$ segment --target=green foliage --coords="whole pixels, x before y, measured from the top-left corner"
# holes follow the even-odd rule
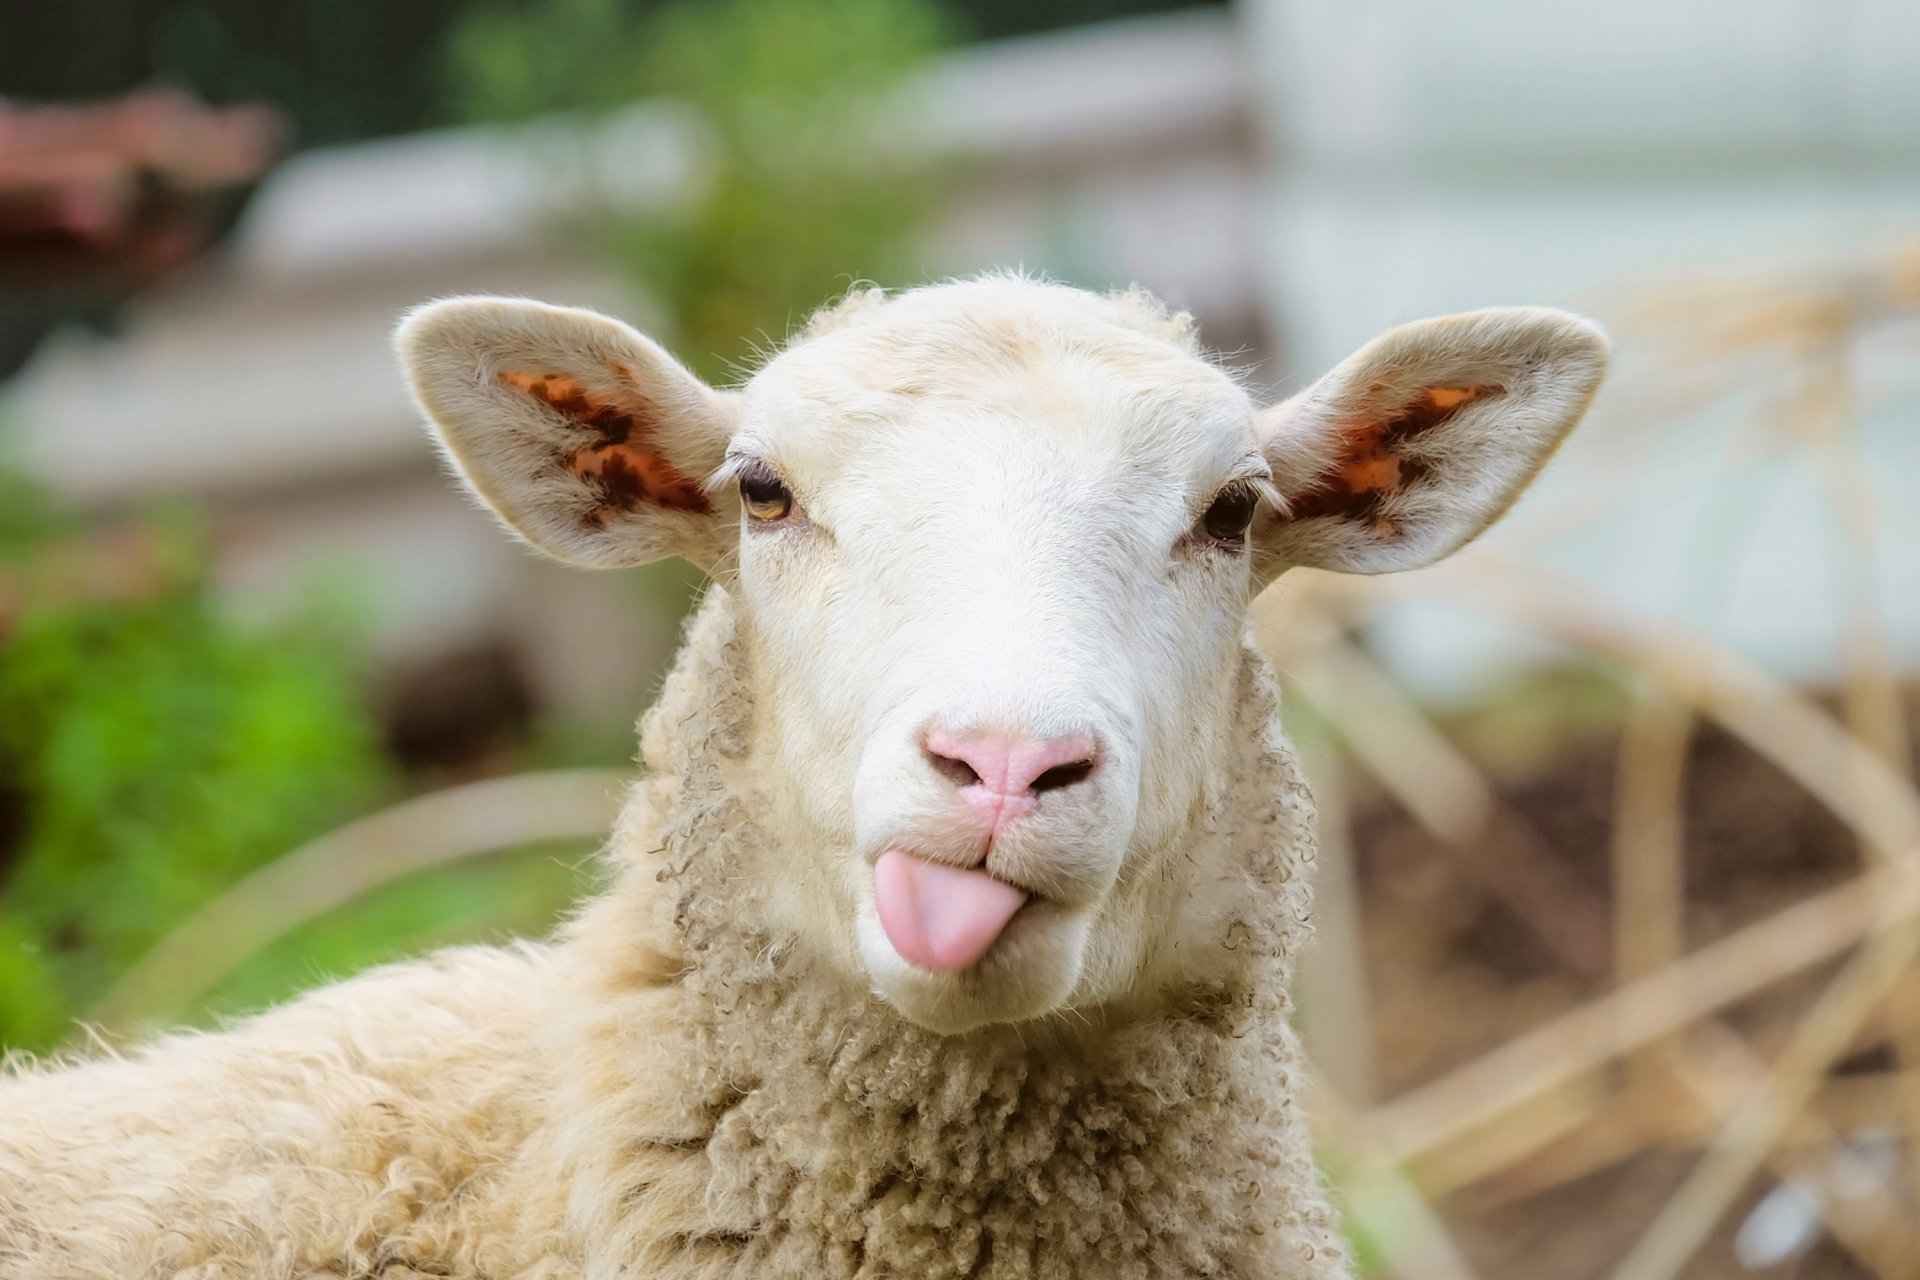
[[[883,138],[889,94],[950,35],[950,21],[933,0],[687,0],[657,8],[616,0],[543,0],[525,9],[479,11],[451,41],[451,77],[466,112],[478,119],[519,119],[547,113],[567,113],[584,122],[643,96],[669,95],[697,109],[704,124],[697,191],[669,211],[636,214],[598,200],[586,221],[584,243],[663,305],[682,353],[704,376],[717,377],[749,358],[756,334],[777,338],[819,303],[864,276],[898,281],[914,275],[914,239],[938,190],[939,165]],[[592,191],[579,164],[581,192]]]
[[[626,104],[646,91],[642,75],[646,4],[625,0],[535,0],[530,4],[496,4],[472,8],[451,30],[447,39],[449,95],[455,116],[479,122],[517,122],[556,112],[605,113]]]
[[[0,560],[0,583],[24,584],[25,604],[0,630],[0,807],[14,818],[0,830],[0,1048],[39,1048],[59,1039],[110,979],[194,909],[245,873],[358,811],[381,789],[386,771],[346,640],[321,611],[271,632],[248,632],[217,612],[202,576],[205,556],[191,521],[177,516],[143,531],[155,544],[153,580],[131,594],[94,592],[59,575],[56,589],[36,588],[36,569],[58,561],[65,548],[15,527]]]
[[[0,566],[17,563],[32,549],[45,543],[56,535],[72,528],[73,522],[45,491],[5,466],[0,464]]]

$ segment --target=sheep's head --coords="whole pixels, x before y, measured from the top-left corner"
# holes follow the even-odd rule
[[[733,578],[753,665],[755,759],[779,828],[791,834],[775,910],[914,1021],[947,1032],[1114,1000],[1150,980],[1179,908],[1179,882],[1235,730],[1230,704],[1249,599],[1290,565],[1372,573],[1419,566],[1449,553],[1498,517],[1583,412],[1604,370],[1605,342],[1589,324],[1559,312],[1511,308],[1396,328],[1294,398],[1266,410],[1198,351],[1186,323],[1140,295],[1105,296],[997,277],[885,297],[861,293],[819,319],[734,393],[711,390],[640,333],[598,314],[499,298],[431,303],[402,324],[398,346],[444,448],[474,490],[530,544],[571,563],[617,568],[676,554]]]

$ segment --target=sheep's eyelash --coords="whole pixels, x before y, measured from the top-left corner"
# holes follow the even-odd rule
[[[728,454],[721,464],[703,482],[702,489],[709,496],[716,495],[737,482],[741,473],[753,464],[768,465],[756,455],[744,453]]]
[[[1287,503],[1269,475],[1249,472],[1231,478],[1210,491],[1192,512],[1191,521],[1197,523],[1214,503],[1224,496],[1237,489],[1251,490],[1258,502],[1276,511],[1285,511]]]

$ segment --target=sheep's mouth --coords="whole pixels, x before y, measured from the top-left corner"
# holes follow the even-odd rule
[[[881,925],[895,951],[910,965],[936,973],[952,973],[971,968],[986,955],[1015,919],[1033,903],[1035,896],[1030,890],[993,875],[983,867],[962,868],[927,860],[898,849],[889,849],[874,865],[875,904]]]

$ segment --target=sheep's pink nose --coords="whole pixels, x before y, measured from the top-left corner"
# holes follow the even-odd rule
[[[1003,819],[1031,809],[1040,793],[1070,786],[1086,779],[1095,769],[1094,740],[1087,732],[1044,740],[990,730],[957,733],[937,728],[926,735],[925,748],[930,764],[961,787],[963,797],[970,803],[993,811],[995,829]]]

